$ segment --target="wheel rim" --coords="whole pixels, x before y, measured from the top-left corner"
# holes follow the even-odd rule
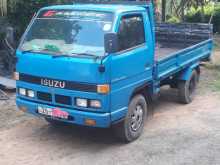
[[[135,132],[141,127],[143,119],[143,113],[144,115],[143,111],[144,113],[143,107],[139,104],[138,104],[133,111],[131,117],[131,127],[132,131],[136,131]]]
[[[193,95],[196,88],[196,79],[194,75],[190,81],[189,87],[189,91],[190,95]]]

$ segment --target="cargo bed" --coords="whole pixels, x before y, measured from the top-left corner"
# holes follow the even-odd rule
[[[157,46],[155,50],[155,55],[156,61],[159,61],[169,57],[170,56],[171,56],[175,53],[183,49],[175,47],[161,47]]]
[[[212,48],[212,25],[202,24],[187,24],[189,23],[177,24],[161,23],[156,25],[156,38],[157,42],[155,50],[155,59],[156,63],[155,68],[155,79],[160,81],[167,78],[172,75],[178,72],[192,64],[192,63],[199,62],[204,59],[206,59],[210,56]]]

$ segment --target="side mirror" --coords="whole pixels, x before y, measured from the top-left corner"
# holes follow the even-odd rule
[[[15,46],[15,42],[14,29],[12,27],[8,27],[7,29],[6,27],[6,37],[5,38],[9,43],[11,45],[14,47]]]
[[[106,33],[104,37],[105,51],[107,53],[114,53],[118,52],[118,35],[115,33],[107,33],[107,35]]]

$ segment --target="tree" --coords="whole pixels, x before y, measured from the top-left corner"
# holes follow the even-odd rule
[[[7,15],[7,0],[0,0],[0,16],[4,16]]]
[[[23,33],[31,19],[38,10],[43,7],[51,5],[64,4],[72,4],[72,0],[27,0],[29,1],[23,0],[8,0],[8,16],[7,16],[9,21],[16,29],[16,30],[18,37],[20,37],[22,33]]]

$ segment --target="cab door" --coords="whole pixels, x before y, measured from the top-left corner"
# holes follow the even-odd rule
[[[152,80],[153,58],[153,50],[150,49],[152,45],[152,40],[150,24],[149,19],[145,12],[138,12],[136,13],[130,13],[124,14],[119,18],[118,22],[118,26],[116,30],[118,35],[119,41],[119,50],[116,54],[112,55],[111,70],[111,110],[113,113],[112,119],[113,121],[123,117],[126,113],[129,102],[130,96],[135,88],[142,85],[148,81]]]

